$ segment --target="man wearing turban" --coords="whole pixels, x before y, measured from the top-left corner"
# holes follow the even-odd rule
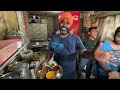
[[[85,58],[93,58],[93,54],[95,58],[95,59],[99,61],[107,61],[109,56],[110,55],[106,55],[105,53],[109,53],[108,52],[104,52],[105,51],[100,50],[100,48],[102,44],[99,45],[97,49],[96,49],[94,53],[92,52],[88,52],[84,45],[83,44],[79,36],[75,36],[74,34],[69,33],[70,27],[71,26],[73,22],[73,18],[71,14],[68,12],[64,12],[66,13],[63,13],[59,19],[59,27],[60,33],[52,37],[49,43],[49,45],[48,54],[47,54],[45,59],[43,63],[41,64],[44,65],[48,64],[49,61],[52,57],[54,54],[54,59],[63,69],[63,74],[61,78],[62,79],[75,79],[76,75],[76,60],[77,52],[80,51],[81,55]],[[103,51],[104,53],[104,54],[103,56]]]

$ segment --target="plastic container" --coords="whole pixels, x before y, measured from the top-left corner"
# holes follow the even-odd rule
[[[33,51],[31,50],[24,50],[26,51],[21,51],[20,54],[22,58],[22,60],[26,60],[30,61],[33,60]]]

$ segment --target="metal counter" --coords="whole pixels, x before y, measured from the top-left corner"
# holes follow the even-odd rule
[[[18,54],[24,49],[26,49],[24,48],[28,45],[28,41],[27,43],[15,52],[15,54],[10,57],[4,64],[0,66],[0,74],[4,68],[9,64],[15,60],[17,54]]]

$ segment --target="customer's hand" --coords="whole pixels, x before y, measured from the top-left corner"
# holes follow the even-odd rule
[[[112,71],[108,73],[109,79],[120,79],[120,73],[116,71]]]
[[[119,60],[115,60],[115,59],[111,57],[111,53],[116,52],[120,52],[120,50],[114,50],[108,51],[100,50],[101,47],[103,43],[101,42],[97,48],[95,49],[94,53],[94,57],[96,60],[104,63],[105,62],[107,62],[114,61],[112,62],[116,61],[114,62],[118,61],[119,63]]]
[[[102,62],[107,62],[108,61],[110,57],[109,52],[102,50],[100,50],[101,47],[103,43],[101,42],[95,50],[94,53],[94,58],[99,61]]]

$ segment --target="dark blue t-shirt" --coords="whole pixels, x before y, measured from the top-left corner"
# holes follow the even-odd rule
[[[85,49],[85,48],[80,38],[79,37],[74,35],[75,34],[70,34],[65,38],[61,38],[60,39],[59,34],[53,37],[52,38],[49,44],[49,51],[52,51],[54,54],[54,59],[57,63],[61,65],[63,69],[63,77],[61,78],[66,79],[70,79],[75,77],[76,72],[76,68],[75,64],[76,66],[76,61],[77,51],[80,50]]]

